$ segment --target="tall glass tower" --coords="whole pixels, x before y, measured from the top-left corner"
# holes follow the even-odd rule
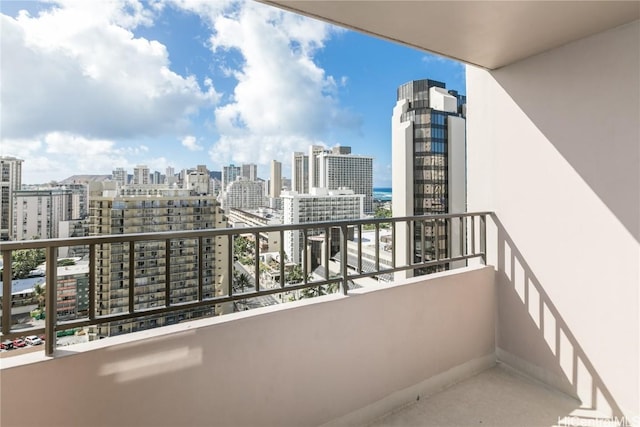
[[[398,88],[396,105],[393,110],[392,125],[392,181],[393,193],[392,207],[394,216],[405,216],[459,212],[466,210],[465,148],[466,142],[465,120],[466,98],[453,90],[447,90],[444,83],[427,79],[408,82]],[[398,232],[396,247],[407,247],[407,239],[413,239],[413,254],[402,254],[405,263],[420,261],[424,257],[428,259],[443,258],[456,249],[453,242],[460,242],[459,235],[454,240],[447,222],[427,222],[424,227],[416,226],[412,236]]]

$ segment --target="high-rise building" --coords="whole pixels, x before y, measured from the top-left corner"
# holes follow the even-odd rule
[[[247,180],[252,181],[256,181],[257,179],[257,165],[255,164],[243,164],[241,167],[241,175]]]
[[[211,179],[208,172],[205,167],[205,172],[201,169],[191,170],[185,174],[185,179],[183,183],[183,188],[188,190],[195,194],[204,195],[211,194],[210,187],[210,183]]]
[[[18,190],[13,192],[13,204],[14,208],[13,219],[14,225],[12,239],[17,240],[26,240],[36,238],[60,238],[59,226],[61,221],[68,221],[75,218],[79,218],[79,194],[70,189],[60,188],[53,189],[27,190]]]
[[[164,184],[165,178],[159,171],[155,171],[151,173],[150,174],[150,183],[153,184]]]
[[[89,236],[89,221],[88,217],[83,219],[74,219],[66,221],[60,221],[59,226],[58,237],[63,238],[82,237]],[[75,245],[71,246],[58,248],[58,256],[62,258],[71,257],[84,257],[89,255],[89,245]]]
[[[13,226],[14,222],[13,217],[13,192],[21,189],[22,175],[22,164],[23,160],[8,156],[0,156],[0,240],[9,240],[13,235]]]
[[[393,110],[392,125],[392,210],[395,217],[454,212],[464,212],[466,208],[465,150],[466,138],[464,110],[466,99],[455,91],[446,89],[445,83],[426,79],[408,82],[398,88],[396,105]],[[459,245],[459,227],[446,225],[442,220],[436,230],[431,223],[425,224],[425,229],[415,228],[413,238],[403,233],[396,233],[396,243],[397,247],[406,247],[406,239],[414,238],[415,246],[414,257],[424,253],[433,260],[437,246],[439,254],[445,255]],[[425,242],[425,248],[420,249],[421,242]],[[453,230],[450,236],[448,228]],[[407,259],[398,262],[412,261]]]
[[[133,184],[140,184],[144,185],[146,184],[150,184],[150,172],[149,168],[145,165],[137,165],[134,169]]]
[[[100,235],[205,229],[226,227],[226,221],[214,196],[194,195],[186,189],[162,189],[157,186],[138,186],[132,185],[122,190],[104,189],[92,185],[90,203],[90,235]],[[207,298],[222,294],[227,270],[227,239],[218,237],[202,239],[203,248],[198,248],[198,239],[171,239],[169,247],[164,240],[155,240],[135,242],[133,265],[135,271],[134,292],[136,309],[152,308],[164,304],[166,289],[166,278],[170,277],[171,304],[197,300],[198,296],[198,282],[202,279],[203,297]],[[96,281],[98,315],[116,313],[127,310],[130,267],[128,244],[97,244]],[[98,327],[96,333],[100,336],[114,335],[178,322],[182,320],[215,314],[212,307],[197,311],[182,311],[160,316],[151,316],[135,322],[113,322]],[[197,266],[200,261],[203,266],[203,277],[199,279]],[[170,263],[166,264],[168,250]],[[204,257],[198,260],[199,252]]]
[[[66,183],[59,186],[60,189],[64,189],[71,190],[73,194],[72,198],[73,200],[73,207],[71,219],[84,219],[88,217],[88,185],[81,183]]]
[[[274,199],[279,198],[282,188],[282,163],[276,160],[271,160],[271,170],[269,186],[269,196]]]
[[[308,180],[309,184],[309,190],[312,188],[320,188],[320,172],[319,159],[318,155],[324,152],[325,148],[322,146],[314,145],[309,146],[309,155],[308,166],[309,176]]]
[[[223,166],[222,177],[222,190],[226,189],[227,185],[232,182],[235,181],[238,176],[241,176],[241,167],[231,164],[228,166]]]
[[[126,185],[128,180],[128,176],[127,172],[124,168],[118,167],[112,171],[112,180],[118,183],[122,186],[122,185]]]
[[[309,151],[309,156],[306,162],[308,169],[308,182],[309,188],[325,188],[331,190],[346,188],[352,189],[355,193],[364,195],[364,212],[368,214],[373,212],[373,158],[368,156],[352,155],[350,146],[338,146],[328,149],[319,146],[311,145]],[[298,187],[296,174],[305,167],[305,159],[301,153],[294,153],[293,163],[294,187]]]
[[[309,156],[302,152],[294,152],[292,158],[292,190],[302,194],[309,193]]]
[[[175,175],[175,170],[174,168],[170,166],[166,168],[165,173],[165,184],[167,184],[170,186],[176,183],[177,179]]]
[[[347,189],[337,190],[328,190],[324,188],[312,188],[310,194],[299,194],[293,191],[282,193],[281,197],[283,201],[283,224],[292,224],[362,218],[363,214],[364,195],[355,194],[352,190]],[[284,231],[284,249],[289,260],[296,263],[300,263],[302,259],[302,253],[304,241],[302,230]],[[333,229],[331,242],[339,245],[339,229]],[[307,231],[307,237],[316,235],[325,231],[311,229]]]
[[[255,209],[264,206],[265,202],[263,190],[263,183],[240,178],[228,185],[222,199],[222,208],[226,211],[229,209]]]

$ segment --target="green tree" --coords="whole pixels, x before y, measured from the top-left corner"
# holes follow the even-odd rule
[[[76,265],[76,263],[73,259],[67,258],[62,259],[58,260],[57,265],[60,266],[69,266]]]
[[[392,211],[383,207],[378,207],[375,211],[374,217],[377,218],[391,218],[392,216]]]
[[[13,278],[17,278],[20,279],[28,277],[29,273],[36,268],[40,264],[45,261],[45,254],[43,249],[24,249],[13,251],[12,256],[12,268]]]
[[[294,284],[302,282],[304,278],[303,268],[299,265],[295,265],[295,266],[285,273],[285,282]],[[310,279],[309,274],[307,277],[307,281]]]
[[[234,240],[234,253],[237,254],[242,255],[246,254],[249,250],[251,248],[252,244],[249,240],[249,239],[243,236],[237,236]]]

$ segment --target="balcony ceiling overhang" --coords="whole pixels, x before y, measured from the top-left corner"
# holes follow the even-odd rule
[[[636,1],[453,1],[384,1],[350,0],[338,1],[258,0],[268,4],[335,24],[344,27],[489,69],[495,69],[584,37],[640,19],[640,2]]]

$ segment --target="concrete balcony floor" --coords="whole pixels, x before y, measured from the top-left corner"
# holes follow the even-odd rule
[[[506,365],[500,363],[496,366],[451,386],[440,392],[410,404],[370,423],[367,427],[410,426],[465,427],[470,426],[571,426],[579,413],[580,402],[569,396],[549,388],[537,381],[524,376]]]

